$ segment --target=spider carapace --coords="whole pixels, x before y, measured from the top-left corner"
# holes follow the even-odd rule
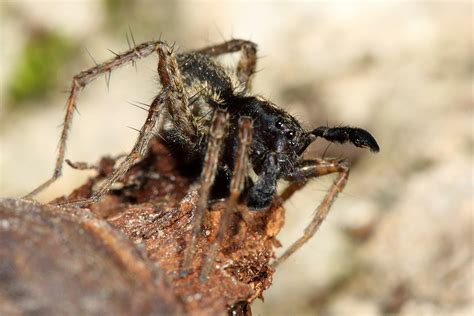
[[[306,242],[316,231],[336,197],[345,185],[349,172],[348,164],[342,160],[317,158],[304,161],[302,154],[311,142],[320,137],[332,142],[349,142],[359,147],[365,147],[376,152],[380,148],[371,134],[361,128],[345,127],[320,127],[306,131],[295,118],[268,100],[250,93],[251,80],[255,72],[257,57],[257,45],[250,41],[234,39],[224,43],[185,53],[176,53],[163,41],[153,41],[140,44],[108,61],[80,73],[73,78],[55,170],[52,177],[28,196],[34,195],[46,187],[60,176],[64,159],[66,142],[78,93],[91,81],[100,75],[109,73],[120,66],[156,52],[158,56],[158,72],[162,89],[150,105],[147,118],[133,149],[130,153],[96,192],[88,200],[68,202],[76,207],[97,202],[121,176],[147,153],[150,139],[158,132],[175,156],[189,172],[200,174],[199,200],[195,212],[191,238],[185,251],[182,271],[185,275],[190,269],[196,245],[196,238],[201,230],[204,213],[211,197],[225,194],[227,203],[215,240],[205,258],[200,275],[205,282],[225,231],[230,213],[235,211],[237,203],[244,203],[252,210],[265,210],[271,203],[276,191],[278,179],[288,180],[290,184],[280,197],[283,202],[312,178],[334,173],[338,176],[317,208],[315,216],[301,237],[279,258],[274,261],[274,266],[280,263]],[[233,69],[224,66],[215,58],[221,54],[240,52],[240,57],[237,67]]]

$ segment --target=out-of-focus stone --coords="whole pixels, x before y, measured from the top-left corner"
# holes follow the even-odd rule
[[[169,315],[178,314],[179,306],[170,287],[165,281],[163,274],[126,238],[103,220],[96,219],[92,213],[86,210],[59,208],[21,200],[0,200],[0,315]]]
[[[472,233],[474,229],[472,219],[472,198],[473,186],[472,179],[465,174],[472,166],[469,160],[458,158],[435,166],[412,177],[402,193],[403,199],[396,203],[380,223],[373,238],[361,251],[364,264],[368,272],[367,278],[379,280],[378,285],[370,290],[374,296],[380,299],[388,294],[386,290],[405,283],[410,298],[425,301],[437,302],[438,306],[445,308],[456,308],[467,305],[472,299],[472,285],[474,281],[472,270],[473,261],[472,252]]]

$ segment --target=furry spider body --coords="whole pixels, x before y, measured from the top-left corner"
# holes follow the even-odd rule
[[[238,147],[238,123],[240,117],[250,117],[253,123],[253,140],[249,150],[249,160],[253,170],[257,176],[256,183],[249,177],[246,178],[244,200],[250,209],[265,209],[271,202],[276,190],[277,180],[291,176],[295,172],[303,152],[315,138],[316,133],[306,132],[295,118],[269,101],[259,96],[252,96],[242,89],[242,84],[238,82],[235,72],[231,69],[226,69],[206,54],[198,53],[191,53],[177,55],[178,66],[182,76],[184,85],[189,95],[195,96],[191,106],[194,119],[205,122],[197,125],[197,132],[190,144],[181,140],[185,139],[180,129],[173,126],[172,122],[168,122],[169,129],[163,130],[163,136],[172,151],[184,161],[185,169],[192,170],[192,166],[202,166],[205,158],[210,114],[216,109],[223,109],[229,114],[228,127],[228,132],[224,139],[222,159],[218,162],[217,181],[227,187],[230,183]],[[349,128],[337,128],[332,130],[332,140],[343,142],[350,141],[360,147],[368,147],[372,150],[378,150],[378,146],[370,134],[361,129]],[[215,194],[226,196],[225,193],[214,190]],[[359,132],[359,137],[353,136],[355,132]],[[356,143],[357,139],[361,140],[360,144]],[[348,135],[341,134],[344,130]]]
[[[98,190],[87,200],[71,202],[67,204],[82,206],[96,202],[108,191],[113,183],[127,172],[129,168],[142,158],[148,150],[148,143],[157,131],[189,173],[200,176],[199,200],[195,212],[191,239],[185,252],[182,274],[188,273],[195,250],[196,237],[201,231],[203,217],[210,197],[227,196],[227,207],[223,214],[215,242],[211,246],[203,265],[200,276],[202,281],[206,279],[227,226],[227,220],[239,202],[244,203],[252,210],[262,210],[269,206],[275,194],[278,179],[290,180],[290,184],[280,197],[283,201],[287,199],[311,178],[337,172],[337,178],[316,210],[316,214],[304,233],[273,265],[279,264],[300,247],[315,233],[336,197],[345,185],[349,171],[348,165],[343,161],[332,159],[303,160],[301,156],[311,142],[320,137],[332,142],[349,142],[359,147],[366,147],[373,151],[380,150],[375,140],[366,130],[348,127],[319,127],[311,131],[305,131],[294,117],[264,98],[249,94],[251,79],[255,72],[257,45],[246,40],[232,40],[221,44],[186,53],[175,54],[165,42],[155,41],[140,44],[108,61],[80,73],[73,78],[55,170],[52,177],[27,196],[32,196],[45,188],[60,176],[64,159],[66,142],[78,93],[91,81],[101,74],[105,74],[122,65],[156,52],[159,58],[158,69],[162,90],[149,106],[147,118],[133,149],[130,153]],[[214,58],[220,54],[240,52],[241,56],[236,70],[226,69]],[[254,176],[250,176],[251,168]]]

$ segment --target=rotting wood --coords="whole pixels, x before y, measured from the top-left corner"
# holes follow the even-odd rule
[[[166,282],[164,274],[129,240],[105,221],[97,218],[89,210],[75,209],[67,209],[21,200],[6,199],[0,201],[0,315],[174,315],[181,314],[180,307],[170,285]]]
[[[251,212],[244,205],[239,206],[239,212],[232,215],[229,228],[222,243],[208,281],[204,283],[198,281],[203,257],[214,239],[222,211],[225,206],[225,202],[215,202],[207,212],[202,234],[198,237],[196,253],[193,260],[193,272],[184,278],[179,276],[185,248],[191,235],[191,225],[197,200],[197,184],[181,175],[168,151],[158,140],[153,139],[149,155],[129,171],[121,182],[98,203],[90,206],[91,211],[99,218],[103,218],[123,233],[139,247],[143,247],[151,260],[156,263],[166,275],[176,297],[182,303],[185,314],[198,315],[223,315],[234,306],[243,306],[249,315],[249,304],[257,298],[262,298],[262,292],[270,286],[274,271],[268,264],[274,256],[273,248],[279,244],[275,237],[284,223],[284,210],[277,202],[267,211]],[[88,197],[106,175],[112,170],[113,160],[105,157],[99,165],[99,175],[91,179],[66,198],[56,199],[56,203]]]

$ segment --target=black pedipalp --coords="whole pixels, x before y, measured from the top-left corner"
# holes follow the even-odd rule
[[[360,128],[346,127],[339,127],[331,128],[322,126],[315,129],[311,132],[311,134],[325,139],[331,142],[336,142],[341,143],[350,142],[358,147],[367,148],[374,152],[378,152],[380,149],[374,137],[370,133],[365,130]]]

